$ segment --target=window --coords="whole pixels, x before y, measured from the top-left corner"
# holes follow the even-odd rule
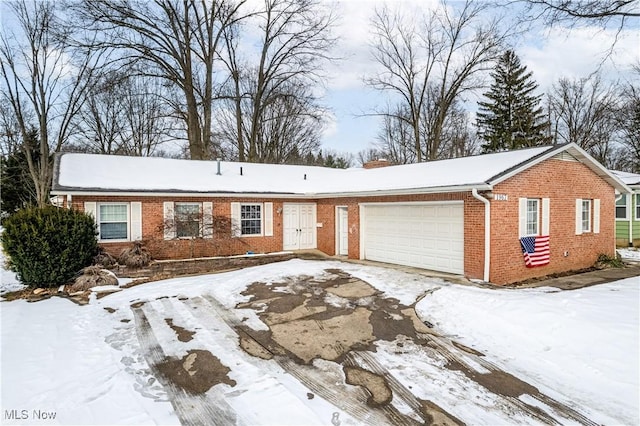
[[[128,204],[99,204],[99,232],[101,240],[124,240],[128,239]]]
[[[626,194],[622,194],[619,200],[616,201],[615,209],[615,216],[616,220],[627,220],[628,218],[627,211],[628,213],[627,204],[627,196]]]
[[[635,197],[635,220],[640,220],[640,194],[636,194]]]
[[[240,207],[240,217],[241,235],[262,235],[262,204],[242,204]]]
[[[591,200],[587,200],[583,199],[582,202],[581,218],[582,224],[582,232],[591,232]]]
[[[201,222],[201,207],[200,203],[175,203],[175,216],[176,236],[179,238],[191,238],[200,236]]]
[[[539,234],[539,199],[527,199],[526,222],[526,236],[535,236]]]

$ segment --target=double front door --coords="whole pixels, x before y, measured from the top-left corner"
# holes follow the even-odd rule
[[[317,247],[316,232],[316,205],[305,203],[283,203],[283,230],[284,234],[283,249],[290,250],[313,249]]]

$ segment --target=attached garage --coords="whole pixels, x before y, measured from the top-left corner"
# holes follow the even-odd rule
[[[361,243],[361,258],[458,274],[464,274],[464,205],[462,201],[450,201],[452,202],[396,203],[383,203],[361,204]]]

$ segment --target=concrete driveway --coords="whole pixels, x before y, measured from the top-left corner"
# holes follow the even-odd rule
[[[228,376],[230,369],[252,375],[257,380],[296,380],[307,389],[306,399],[322,398],[339,409],[331,420],[333,424],[464,424],[461,420],[440,405],[439,398],[457,398],[466,410],[482,410],[495,413],[495,422],[538,423],[576,423],[588,425],[594,423],[574,409],[542,392],[534,386],[504,371],[485,359],[484,355],[434,331],[417,317],[414,308],[416,302],[405,304],[380,292],[370,284],[339,269],[325,269],[322,274],[290,276],[278,282],[254,282],[241,293],[249,299],[230,310],[211,295],[192,297],[165,297],[131,304],[136,331],[142,352],[154,374],[162,382],[182,424],[251,424],[259,414],[240,413],[231,401],[238,396],[234,389],[235,381]],[[434,377],[430,390],[415,388],[406,379],[412,375]],[[234,359],[233,364],[221,361],[230,349],[238,346],[249,356]],[[254,311],[265,326],[249,325],[242,314],[248,310]],[[179,358],[169,355],[181,346],[188,355]],[[283,404],[290,400],[283,390]]]

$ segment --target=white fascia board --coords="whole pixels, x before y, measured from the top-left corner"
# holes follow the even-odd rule
[[[266,198],[289,199],[318,199],[387,196],[428,194],[459,192],[469,192],[474,188],[481,190],[491,190],[492,186],[485,183],[480,183],[482,184],[427,188],[415,188],[411,189],[352,192],[322,193],[307,193],[301,194],[281,193],[231,193],[181,192],[124,191],[68,190],[51,190],[52,195],[96,196],[133,197],[183,197],[200,198],[204,197],[209,198]]]
[[[423,188],[416,188],[400,190],[387,190],[373,191],[351,192],[322,193],[316,194],[316,198],[320,198],[324,199],[329,198],[345,198],[362,197],[385,196],[410,195],[431,194],[459,192],[470,192],[473,188],[477,188],[479,190],[491,190],[494,186],[482,182],[481,184],[469,185]]]

